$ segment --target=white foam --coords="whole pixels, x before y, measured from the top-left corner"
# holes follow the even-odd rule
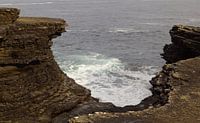
[[[0,6],[7,6],[20,5],[18,6],[23,5],[40,5],[49,4],[53,4],[53,2],[36,2],[32,3],[12,3],[0,4]]]
[[[89,32],[91,30],[83,30],[85,29],[79,30],[72,30],[68,29],[67,32]]]
[[[130,28],[113,28],[109,30],[109,32],[116,33],[135,33],[144,32],[148,32],[148,30],[141,30]]]
[[[159,23],[148,22],[146,23],[140,23],[143,24],[153,26],[165,26],[167,24]]]
[[[54,2],[40,2],[36,3],[31,3],[29,4],[35,5],[39,5],[48,4],[52,4]]]
[[[140,101],[147,97],[151,95],[151,93],[149,89],[151,88],[149,81],[152,77],[154,72],[157,70],[150,66],[148,67],[141,67],[134,71],[127,70],[126,71],[125,66],[119,59],[113,58],[109,58],[102,55],[101,54],[91,53],[92,54],[84,55],[74,55],[68,56],[64,59],[58,59],[58,62],[62,70],[70,77],[74,79],[78,83],[90,89],[93,96],[100,99],[102,101],[107,102],[111,102],[118,106],[133,105],[140,103]]]
[[[12,6],[14,4],[10,3],[5,3],[7,4],[0,4],[0,6]]]
[[[191,22],[200,22],[200,18],[193,18],[188,20]]]

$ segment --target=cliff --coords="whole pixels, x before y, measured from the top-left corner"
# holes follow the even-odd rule
[[[172,63],[176,62],[180,60],[184,60],[190,58],[197,57],[195,56],[200,56],[200,36],[199,31],[200,33],[200,28],[198,27],[187,26],[179,25],[175,25],[170,31],[170,32],[172,43],[173,44],[165,45],[164,49],[164,53],[162,54],[163,58],[168,62],[166,63]]]
[[[200,28],[196,27],[178,25],[173,27],[170,33],[172,39],[172,43],[164,47],[164,52],[162,56],[167,62],[160,73],[149,82],[153,85],[151,90],[153,95],[143,100],[139,105],[133,106],[117,107],[110,103],[101,103],[96,99],[90,96],[90,91],[79,85],[61,71],[54,59],[51,49],[52,43],[53,45],[52,39],[60,35],[64,32],[67,25],[64,20],[60,19],[32,17],[19,17],[20,10],[13,8],[0,8],[0,94],[0,122],[5,123],[51,123],[49,122],[58,123],[64,122],[77,123],[125,123],[129,122],[140,123],[200,123],[200,75]]]
[[[58,114],[71,109],[77,105],[90,97],[90,91],[77,84],[71,79],[64,74],[60,69],[55,61],[50,48],[52,44],[52,38],[59,36],[64,32],[67,25],[64,20],[60,19],[45,18],[29,17],[19,17],[19,10],[14,8],[1,8],[0,11],[0,122],[16,122],[23,123],[51,122],[53,117]]]
[[[142,101],[143,104],[146,100],[154,101],[151,106],[147,107],[147,109],[139,111],[130,111],[122,113],[113,113],[99,112],[92,114],[79,116],[74,118],[70,118],[70,123],[106,123],[125,123],[129,122],[140,123],[199,123],[200,121],[200,59],[199,55],[200,51],[200,28],[196,27],[178,25],[174,26],[170,32],[172,39],[172,44],[166,45],[164,48],[164,52],[162,55],[166,61],[168,63],[163,66],[163,70],[155,77],[150,81],[153,86],[152,91],[153,95]]]

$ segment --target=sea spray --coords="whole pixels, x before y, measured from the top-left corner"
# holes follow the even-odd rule
[[[107,57],[101,54],[95,53],[88,53],[90,54],[81,55],[75,54],[77,55],[70,55],[63,57],[58,57],[57,60],[62,70],[70,77],[74,79],[78,83],[82,85],[91,90],[92,96],[98,98],[104,102],[111,102],[118,106],[135,105],[141,102],[145,98],[152,95],[150,90],[151,86],[149,81],[157,70],[156,67],[148,66],[134,67],[138,69],[133,70],[127,69],[126,64],[121,62],[119,59],[115,58]]]

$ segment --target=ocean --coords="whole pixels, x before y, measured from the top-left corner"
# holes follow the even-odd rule
[[[160,71],[162,66],[165,62],[161,57],[162,49],[164,45],[170,43],[169,31],[174,24],[179,24],[199,26],[200,22],[200,11],[199,13],[200,0],[28,0],[0,0],[0,7],[16,7],[21,9],[21,15],[26,16],[41,16],[61,18],[65,19],[69,25],[66,32],[61,37],[54,39],[54,45],[52,48],[56,60],[61,68],[68,76],[72,78],[78,83],[91,90],[92,95],[104,102],[111,102],[117,106],[134,105],[138,104],[142,100],[152,94],[150,90],[151,86],[149,82],[156,73]]]

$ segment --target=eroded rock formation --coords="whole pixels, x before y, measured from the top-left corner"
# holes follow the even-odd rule
[[[58,66],[53,57],[52,52],[50,48],[52,44],[51,39],[61,35],[62,32],[65,32],[65,28],[66,24],[64,20],[60,19],[45,18],[27,17],[19,17],[19,10],[12,8],[1,8],[0,11],[0,122],[9,122],[28,123],[51,122],[52,118],[56,115],[65,111],[69,110],[73,108],[77,105],[90,97],[90,91],[77,84],[63,73]]]
[[[165,46],[163,57],[167,62],[162,71],[155,77],[151,81],[153,95],[143,100],[140,104],[135,106],[117,107],[110,103],[101,103],[96,99],[90,96],[90,91],[77,84],[62,72],[55,61],[50,48],[52,44],[52,38],[59,36],[65,31],[65,26],[67,26],[64,20],[60,19],[29,17],[19,17],[19,10],[14,8],[1,8],[0,11],[0,122],[7,123],[48,123],[52,122],[57,123],[67,122],[74,123],[124,123],[131,122],[138,123],[200,123],[200,75],[200,28],[180,25],[174,26],[170,32],[172,39],[172,44]]]
[[[187,26],[179,25],[175,25],[170,31],[170,32],[172,43],[173,44],[165,45],[164,49],[164,53],[162,54],[163,58],[168,62],[166,63],[172,63],[176,62],[180,60],[184,60],[190,58],[197,57],[195,56],[200,56],[200,36],[199,31],[200,33],[200,28],[198,27]]]
[[[113,113],[99,112],[92,114],[79,116],[74,118],[71,118],[69,122],[72,123],[130,123],[178,123],[200,123],[200,59],[199,55],[200,51],[200,28],[196,27],[178,25],[174,26],[170,32],[172,39],[172,44],[164,46],[164,54],[161,54],[168,63],[173,63],[164,65],[163,70],[155,77],[151,80],[153,96],[149,97],[142,101],[149,100],[154,100],[154,103],[145,110],[139,111],[130,111],[122,113]]]

